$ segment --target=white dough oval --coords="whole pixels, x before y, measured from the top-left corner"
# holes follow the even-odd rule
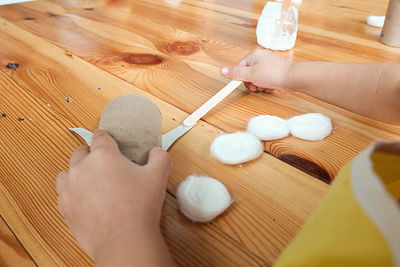
[[[384,26],[385,18],[385,16],[377,16],[371,15],[369,16],[368,16],[366,21],[368,25],[381,28]]]
[[[294,136],[298,138],[306,140],[315,141],[322,140],[328,136],[329,136],[332,130],[332,124],[330,118],[322,114],[318,113],[309,113],[290,118],[288,121],[290,129],[290,133]]]
[[[204,223],[212,220],[223,212],[229,207],[233,200],[226,187],[222,183],[215,179],[204,176],[195,176],[193,175],[188,177],[182,182],[180,184],[177,189],[177,199],[180,210],[186,217],[195,222],[199,222]]]
[[[289,126],[287,120],[274,116],[268,115],[262,115],[255,117],[251,118],[248,123],[247,130],[250,133],[254,135],[261,140],[267,141],[268,140],[274,140],[282,138],[288,136],[290,131]]]
[[[212,143],[210,149],[212,156],[218,160],[226,164],[239,164],[245,162],[250,161],[260,156],[263,151],[263,146],[261,142],[257,137],[252,134],[245,132],[238,132],[230,134],[225,134],[217,137]]]

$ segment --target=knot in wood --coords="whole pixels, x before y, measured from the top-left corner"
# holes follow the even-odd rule
[[[151,54],[128,54],[124,55],[120,58],[125,62],[130,64],[143,65],[154,65],[162,63],[164,60],[165,59],[160,56]]]
[[[200,49],[199,44],[195,43],[197,42],[189,41],[185,42],[179,41],[177,41],[173,43],[167,45],[167,50],[169,53],[181,55],[190,55],[195,53]]]

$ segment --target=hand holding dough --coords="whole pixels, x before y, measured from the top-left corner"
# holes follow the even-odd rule
[[[157,106],[144,96],[133,94],[129,94],[118,97],[110,102],[105,108],[101,117],[99,128],[106,131],[117,141],[120,150],[123,155],[141,165],[147,164],[148,153],[154,146],[161,146],[161,114]]]

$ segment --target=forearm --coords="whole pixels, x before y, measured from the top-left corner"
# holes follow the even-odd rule
[[[122,235],[119,237],[114,237],[102,246],[95,256],[95,266],[99,267],[114,266],[112,267],[133,266],[154,267],[163,266],[169,267],[174,265],[165,242],[163,239],[159,229],[154,229],[146,233],[144,232],[134,235],[129,233]]]
[[[341,63],[319,62],[295,62],[292,66],[289,72],[287,86],[290,91],[300,91],[314,97],[335,105],[371,118],[389,123],[400,124],[400,64],[382,63]]]

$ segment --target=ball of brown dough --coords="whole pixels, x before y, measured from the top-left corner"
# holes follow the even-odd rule
[[[161,146],[161,113],[157,106],[151,101],[144,96],[133,94],[129,94],[118,97],[111,101],[105,108],[101,117],[99,128],[106,131],[117,141],[119,148],[123,155],[141,165],[147,164],[148,154],[151,149],[156,146]]]

